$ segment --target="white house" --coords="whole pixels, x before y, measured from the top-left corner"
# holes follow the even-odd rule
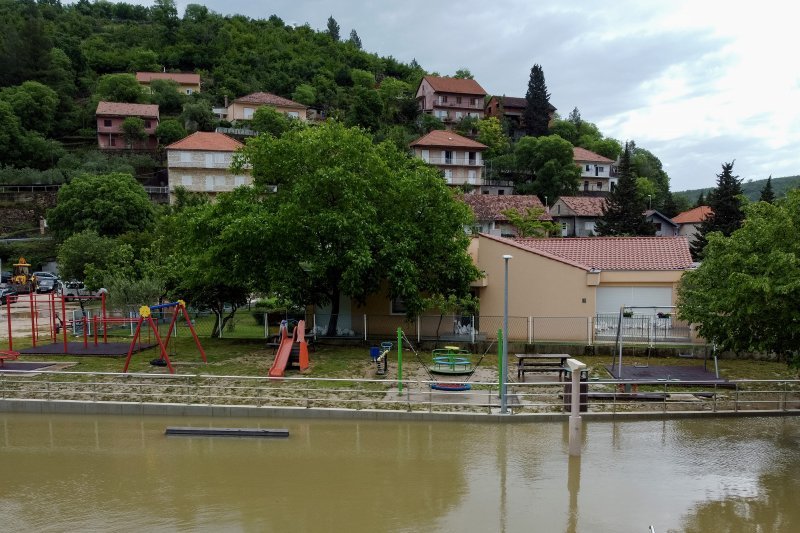
[[[170,202],[174,202],[174,189],[179,186],[193,192],[202,192],[213,196],[220,192],[228,192],[239,186],[252,185],[252,178],[248,170],[235,175],[229,170],[234,152],[244,145],[222,133],[210,132],[196,132],[166,147],[170,198]]]

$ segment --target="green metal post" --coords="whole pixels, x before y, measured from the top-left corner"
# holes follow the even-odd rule
[[[502,394],[503,370],[503,361],[502,357],[503,351],[503,345],[504,341],[503,336],[503,330],[498,328],[498,394],[498,398]]]
[[[401,394],[403,389],[402,376],[402,330],[398,327],[397,333],[398,341],[398,390]]]

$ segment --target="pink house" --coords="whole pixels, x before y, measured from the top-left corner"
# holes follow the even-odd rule
[[[159,124],[159,105],[121,103],[100,101],[96,111],[98,147],[102,149],[126,149],[155,150],[159,144],[154,133]],[[122,126],[123,121],[129,117],[138,117],[144,121],[144,128],[147,138],[129,145],[124,138]]]
[[[487,93],[475,80],[430,76],[425,76],[421,81],[416,93],[417,100],[423,113],[431,114],[442,120],[449,129],[464,117],[469,116],[480,119],[484,117],[484,99]]]

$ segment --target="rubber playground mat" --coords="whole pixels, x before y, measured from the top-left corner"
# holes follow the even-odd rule
[[[41,370],[60,364],[56,362],[33,362],[11,361],[5,361],[3,365],[0,368],[0,372],[5,370],[22,371]]]
[[[622,379],[629,380],[654,381],[697,381],[713,383],[727,383],[725,379],[716,377],[714,373],[708,371],[701,366],[644,366],[622,365]],[[605,365],[606,370],[616,379],[620,379],[619,366]]]
[[[63,343],[59,343],[45,344],[33,347],[18,350],[20,354],[37,355],[59,355],[82,356],[126,356],[130,347],[130,343],[99,343],[96,345],[91,342],[86,346],[81,342],[68,342],[66,352]],[[134,353],[154,347],[156,344],[137,344],[134,348]]]

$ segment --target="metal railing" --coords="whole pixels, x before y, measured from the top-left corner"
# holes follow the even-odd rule
[[[0,374],[0,400],[17,400],[99,402],[225,406],[362,409],[391,411],[491,413],[500,406],[498,383],[474,382],[469,390],[456,393],[432,389],[432,381],[403,380],[401,389],[397,380],[331,379],[297,377],[275,378],[248,376],[219,376],[203,374],[134,374],[46,371],[5,371]],[[585,381],[581,383],[581,412],[607,414],[641,413],[665,416],[689,412],[734,414],[775,412],[800,414],[800,380],[737,380],[723,383],[656,381]],[[556,414],[568,411],[565,406],[569,400],[568,382],[508,383],[508,404],[513,414]]]
[[[436,165],[445,165],[464,166],[479,167],[483,166],[483,161],[479,161],[475,159],[451,157],[452,158],[433,157],[429,157],[425,162]]]

